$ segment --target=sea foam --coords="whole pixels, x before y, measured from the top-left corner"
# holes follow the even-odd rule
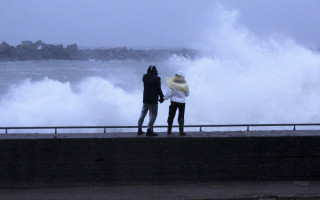
[[[186,105],[185,124],[225,124],[248,123],[319,123],[320,117],[320,55],[298,44],[291,38],[275,38],[271,36],[267,38],[262,38],[255,35],[238,22],[239,15],[238,11],[229,11],[217,6],[212,22],[204,32],[203,36],[196,45],[202,56],[195,60],[190,60],[178,57],[174,57],[157,65],[160,77],[171,76],[175,71],[184,70],[190,90],[190,95],[187,99]],[[80,126],[137,125],[142,105],[142,95],[143,91],[141,78],[143,73],[128,76],[125,71],[122,76],[110,76],[106,78],[90,76],[74,83],[47,78],[40,80],[28,80],[10,87],[0,100],[0,126]],[[170,102],[167,101],[159,105],[158,117],[155,125],[166,125],[166,121]],[[121,87],[119,83],[131,81],[134,79],[135,84],[125,88]],[[162,80],[162,88],[164,93],[169,89]],[[147,125],[148,115],[143,124]]]

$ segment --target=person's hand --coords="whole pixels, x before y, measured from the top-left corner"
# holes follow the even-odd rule
[[[162,99],[161,97],[159,100],[160,103],[163,103],[164,101],[163,97]]]

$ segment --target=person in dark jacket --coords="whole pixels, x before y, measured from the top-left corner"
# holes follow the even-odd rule
[[[149,111],[149,120],[147,132],[146,136],[155,136],[159,135],[155,133],[153,131],[153,125],[156,119],[158,110],[158,100],[161,104],[164,100],[163,97],[164,97],[163,93],[161,89],[161,80],[158,74],[157,70],[155,66],[149,66],[147,72],[147,74],[144,74],[143,79],[142,78],[144,84],[143,99],[143,104],[140,116],[138,123],[138,135],[142,135],[144,133],[142,130],[142,125],[145,117],[148,111]]]

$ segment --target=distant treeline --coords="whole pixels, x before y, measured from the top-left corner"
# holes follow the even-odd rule
[[[37,60],[51,60],[49,59],[58,60],[101,60],[105,61],[114,60],[127,60],[129,59],[139,61],[158,61],[166,59],[174,55],[191,59],[195,59],[198,55],[198,51],[191,49],[161,49],[143,50],[127,49],[126,47],[114,48],[109,48],[105,49],[101,48],[93,49],[79,49],[77,44],[72,44],[65,47],[61,44],[56,45],[44,43],[40,40],[34,43],[31,41],[22,41],[22,43],[16,46],[12,46],[3,41],[0,45],[0,61],[14,61]]]

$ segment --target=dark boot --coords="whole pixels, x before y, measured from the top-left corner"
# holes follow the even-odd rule
[[[149,129],[147,129],[147,133],[146,136],[158,136],[158,134],[154,133],[153,130]]]
[[[138,128],[138,135],[143,135],[144,133],[142,130],[142,128]]]
[[[179,127],[180,136],[186,136],[186,132],[185,134],[184,129],[183,127]]]
[[[171,132],[172,130],[172,125],[168,125],[167,134],[170,135],[173,133]]]

